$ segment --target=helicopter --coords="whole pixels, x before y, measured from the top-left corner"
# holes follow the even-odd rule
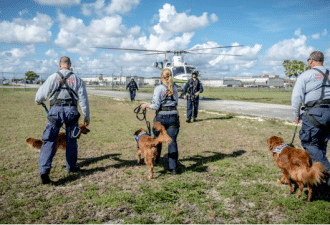
[[[236,45],[232,46],[222,46],[207,48],[196,48],[188,50],[159,50],[137,49],[124,48],[108,47],[93,47],[95,48],[115,50],[131,51],[150,52],[143,55],[151,55],[164,54],[165,56],[164,61],[156,62],[152,65],[156,68],[161,70],[167,68],[171,70],[173,78],[176,83],[184,83],[188,81],[192,77],[192,73],[194,72],[201,76],[201,75],[195,66],[189,65],[184,61],[183,54],[191,54],[216,55],[237,56],[241,56],[243,55],[223,54],[210,53],[196,52],[196,51],[213,49],[226,48],[238,47],[242,47],[244,45]],[[171,62],[167,60],[166,55],[171,53],[175,54],[174,55]]]

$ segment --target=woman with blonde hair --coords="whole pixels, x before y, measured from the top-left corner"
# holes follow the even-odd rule
[[[162,84],[157,86],[154,90],[152,104],[144,104],[140,107],[143,109],[147,109],[148,108],[156,111],[156,115],[153,122],[158,121],[165,127],[168,134],[172,140],[168,147],[168,167],[172,174],[174,175],[178,173],[177,166],[178,157],[177,136],[179,132],[180,123],[179,118],[179,113],[177,109],[178,101],[178,89],[174,86],[172,78],[172,73],[170,69],[163,69],[161,72],[161,80]],[[162,144],[157,145],[158,155],[155,162],[159,163],[162,148]],[[160,134],[154,128],[153,132],[155,137],[156,137]]]

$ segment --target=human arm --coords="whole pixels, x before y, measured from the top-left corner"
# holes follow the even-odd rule
[[[81,79],[78,79],[77,77],[77,82],[79,82],[78,96],[79,100],[78,100],[80,108],[81,108],[82,112],[84,115],[84,123],[87,127],[90,123],[90,114],[89,101],[87,91],[85,86]]]
[[[305,98],[306,88],[304,77],[301,75],[300,75],[295,84],[293,91],[292,90],[291,102],[293,113],[295,117],[295,121],[296,119],[298,122],[300,115],[300,110],[302,103],[304,103]]]

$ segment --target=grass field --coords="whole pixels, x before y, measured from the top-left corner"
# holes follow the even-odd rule
[[[267,103],[281,104],[290,105],[291,103],[291,99],[292,89],[264,88],[244,88],[222,87],[204,87],[204,91],[201,95],[201,97],[225,100],[234,100],[254,102]],[[128,91],[123,86],[117,87],[119,86],[114,86],[114,88],[101,86],[92,86],[95,88],[103,90]],[[148,86],[139,89],[138,92],[141,93],[153,93],[154,87]]]
[[[0,90],[0,103],[1,130],[0,139],[1,148],[0,187],[0,223],[7,223],[133,223],[137,224],[148,223],[304,223],[330,223],[330,193],[320,189],[314,191],[314,201],[307,203],[305,192],[300,200],[295,195],[290,195],[288,187],[275,182],[281,176],[280,169],[276,167],[266,145],[267,138],[275,134],[282,137],[290,143],[295,126],[276,119],[257,119],[253,117],[240,117],[231,113],[200,111],[197,123],[185,124],[185,108],[180,108],[181,127],[178,139],[180,175],[173,176],[167,170],[167,146],[163,147],[161,162],[154,169],[154,179],[148,180],[147,166],[136,164],[136,145],[134,132],[141,127],[146,128],[145,123],[137,120],[132,110],[141,102],[134,102],[90,95],[91,117],[90,132],[87,136],[83,135],[79,140],[78,164],[83,170],[77,173],[67,174],[65,170],[65,151],[59,150],[53,161],[53,166],[50,176],[55,185],[41,185],[38,166],[39,151],[28,147],[25,142],[26,137],[41,138],[46,122],[46,115],[43,108],[34,103],[35,90]],[[152,121],[155,112],[147,111],[148,120]],[[299,147],[299,140],[297,136],[294,144]]]

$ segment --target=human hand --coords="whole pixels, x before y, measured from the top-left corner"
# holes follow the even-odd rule
[[[198,96],[199,96],[199,92],[196,92],[195,95]]]
[[[89,126],[90,122],[90,120],[84,119],[84,124],[87,128]]]
[[[186,99],[186,95],[185,94],[183,98],[184,98],[185,101]]]
[[[302,122],[301,121],[301,117],[300,116],[296,116],[295,118],[295,122],[298,123]]]
[[[147,103],[143,104],[142,103],[141,107],[144,111],[146,108],[150,108],[149,107]]]

